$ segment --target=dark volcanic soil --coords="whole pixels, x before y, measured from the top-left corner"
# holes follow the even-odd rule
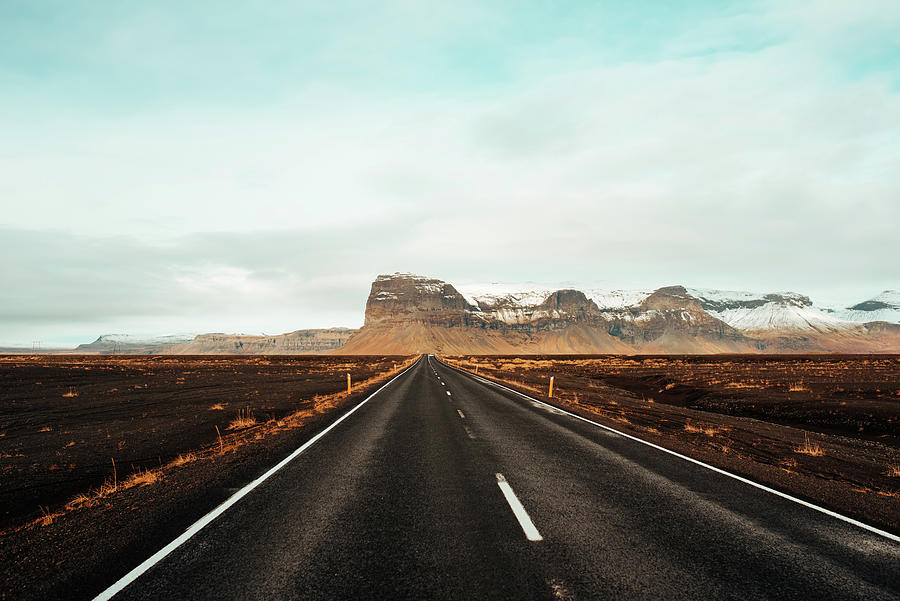
[[[896,356],[770,356],[748,355],[740,356],[611,356],[447,357],[451,363],[493,379],[649,441],[743,475],[895,532],[900,531],[900,358]],[[548,399],[549,376],[554,376],[554,398]]]
[[[398,357],[276,356],[259,357],[107,356],[3,356],[0,365],[0,532],[64,506],[74,495],[94,489],[115,476],[120,482],[137,470],[159,467],[185,453],[216,443],[220,431],[227,439],[231,422],[243,413],[262,423],[314,406],[317,397],[346,391],[346,373],[356,383],[388,371],[406,359]]]
[[[501,357],[491,358],[492,366],[515,376],[532,361],[543,361],[555,377],[558,391],[572,393],[587,382],[622,389],[642,398],[660,403],[735,416],[744,416],[821,432],[876,440],[900,447],[900,357],[891,355],[851,356],[827,355],[800,356],[730,355],[710,356],[693,355],[689,356],[608,356],[600,357],[570,356]]]

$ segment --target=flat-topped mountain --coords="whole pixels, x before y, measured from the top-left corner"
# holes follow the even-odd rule
[[[380,275],[373,283],[366,307],[365,326],[336,352],[354,354],[435,352],[456,353],[709,353],[738,352],[900,352],[900,324],[883,322],[861,323],[842,318],[836,313],[815,308],[808,297],[794,293],[755,294],[669,286],[650,291],[614,291],[537,288],[518,291],[502,287],[492,290],[465,289],[465,294],[448,282],[411,274]]]
[[[365,326],[373,326],[384,321],[424,321],[449,327],[463,325],[466,313],[475,309],[452,285],[438,280],[407,274],[379,275],[373,284],[366,306],[365,319]]]

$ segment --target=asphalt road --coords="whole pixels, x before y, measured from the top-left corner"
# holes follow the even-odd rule
[[[621,599],[900,599],[900,544],[492,386],[426,357],[197,533],[116,594],[115,599]]]

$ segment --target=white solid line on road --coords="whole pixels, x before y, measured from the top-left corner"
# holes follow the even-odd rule
[[[182,534],[95,597],[93,601],[107,601],[138,578],[144,573],[192,537],[267,479],[309,448],[374,397],[382,390],[413,368],[415,363],[387,382],[325,429],[316,435],[262,475],[238,491],[217,507],[194,523]]]
[[[465,419],[465,416],[462,411],[458,409],[457,412],[459,414],[460,418]]]
[[[474,378],[486,384],[503,389],[529,400],[557,410],[569,416],[588,423],[650,447],[726,476],[787,500],[853,525],[890,540],[900,543],[900,536],[895,535],[836,512],[827,509],[730,472],[639,438],[603,424],[593,421],[530,396],[491,380],[471,374],[460,369],[452,368],[464,374]]]
[[[497,473],[496,476],[498,485],[503,494],[520,524],[526,536],[529,541],[541,541],[543,538],[537,529],[523,506],[504,477],[501,473]]]

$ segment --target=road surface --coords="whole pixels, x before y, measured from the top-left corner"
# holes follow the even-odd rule
[[[121,590],[110,589],[101,596],[119,599],[738,599],[900,599],[900,544],[894,541],[601,428],[441,364],[434,357],[425,357],[160,560],[154,559]]]

